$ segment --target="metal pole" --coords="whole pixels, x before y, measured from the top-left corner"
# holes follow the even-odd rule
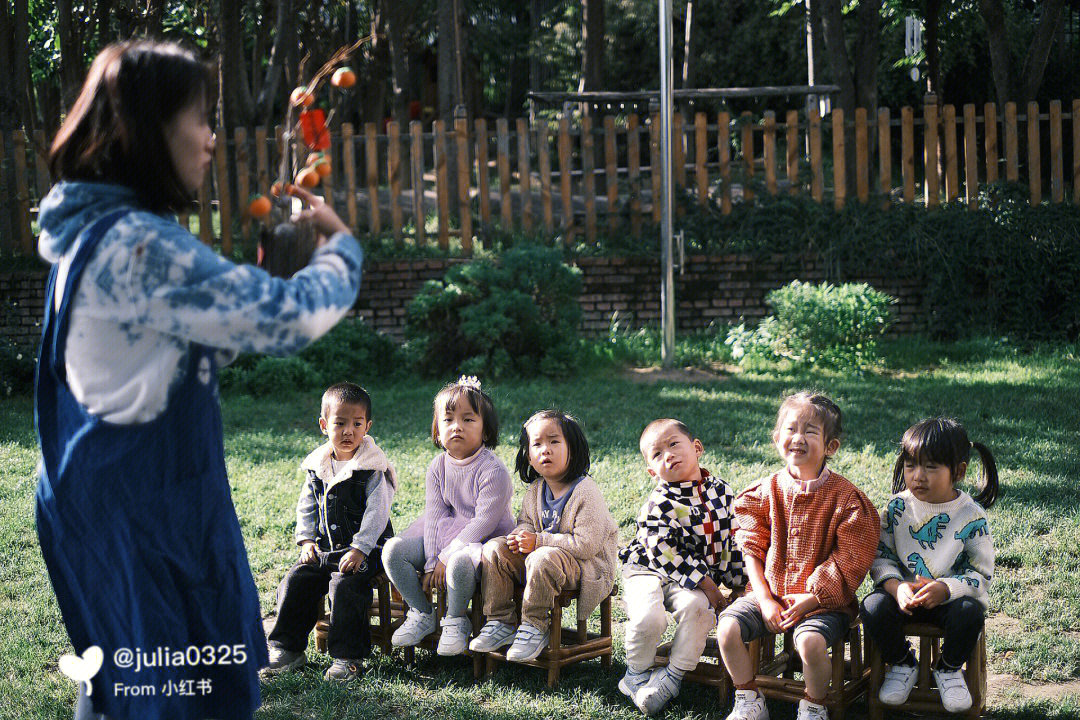
[[[671,123],[673,112],[672,10],[672,0],[659,0],[660,100],[660,154],[661,178],[661,225],[662,281],[661,307],[662,329],[662,367],[671,367],[674,358],[675,308],[673,258],[673,227],[672,214],[673,196],[671,164],[672,150]]]

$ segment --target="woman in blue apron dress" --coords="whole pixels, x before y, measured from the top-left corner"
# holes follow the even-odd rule
[[[43,456],[36,508],[38,536],[62,617],[76,654],[100,647],[102,664],[89,683],[81,683],[77,717],[117,720],[250,719],[260,702],[257,672],[268,661],[259,605],[226,475],[216,377],[218,366],[241,351],[283,354],[301,348],[331,328],[354,304],[359,286],[362,251],[338,217],[317,198],[300,191],[309,207],[301,213],[326,239],[306,267],[288,280],[275,279],[255,267],[235,265],[207,248],[167,214],[189,206],[208,169],[215,141],[207,120],[209,72],[194,56],[172,44],[135,42],[105,48],[92,65],[86,83],[53,144],[49,160],[58,183],[41,203],[39,251],[52,264],[36,390],[36,421]]]

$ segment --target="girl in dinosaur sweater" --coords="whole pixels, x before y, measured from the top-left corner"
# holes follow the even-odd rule
[[[962,424],[950,418],[933,418],[919,422],[906,431],[894,470],[893,494],[881,516],[881,533],[878,553],[870,572],[877,589],[863,600],[861,614],[868,633],[881,649],[884,660],[891,665],[885,676],[879,696],[884,704],[899,705],[906,701],[919,675],[913,651],[902,631],[904,622],[929,622],[943,627],[944,635],[942,654],[933,674],[946,711],[961,712],[971,707],[972,699],[960,669],[978,640],[988,605],[988,586],[994,570],[994,551],[985,511],[995,501],[999,487],[995,460],[985,445],[971,442]],[[965,477],[972,448],[978,451],[983,465],[983,487],[975,498],[954,487]]]

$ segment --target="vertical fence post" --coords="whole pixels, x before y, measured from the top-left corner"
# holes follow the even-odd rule
[[[17,213],[15,208],[8,202],[4,202],[3,206],[4,212],[0,217],[0,250],[7,249],[13,253],[20,252],[19,240],[16,236]],[[8,183],[8,174],[4,170],[5,166],[6,140],[4,133],[0,131],[0,198],[12,199],[14,194],[10,191]]]
[[[503,228],[509,230],[512,226],[512,198],[511,189],[509,123],[505,117],[497,118],[496,127],[497,138],[496,151],[496,161],[499,184],[500,216]]]
[[[229,144],[226,135],[222,134],[221,141],[214,145],[214,182],[217,192],[217,214],[218,220],[221,224],[221,253],[227,256],[232,255],[232,205],[229,201],[229,172],[225,164],[225,157]]]
[[[531,231],[533,224],[532,220],[533,216],[532,209],[533,201],[531,187],[531,155],[529,141],[530,135],[526,118],[519,118],[515,121],[518,138],[518,160],[519,184],[521,203],[521,225],[524,230]]]
[[[1051,179],[1051,201],[1058,204],[1064,200],[1063,158],[1062,137],[1062,117],[1060,100],[1052,100],[1049,107]]]
[[[776,164],[776,123],[774,110],[764,112],[763,154],[766,188],[770,195],[775,196],[777,189]]]
[[[203,181],[198,190],[198,199],[199,235],[201,242],[209,246],[213,246],[212,215],[210,192],[211,176],[212,170],[208,169]]]
[[[617,141],[616,134],[615,117],[606,114],[603,121],[604,131],[605,174],[607,202],[607,219],[609,231],[615,230],[619,224],[618,201]]]
[[[256,167],[257,174],[256,179],[256,186],[259,192],[263,194],[269,193],[271,189],[271,177],[268,169],[267,132],[264,127],[256,127],[255,132],[255,145]]]
[[[834,206],[840,210],[844,205],[846,197],[846,160],[844,114],[842,108],[836,107],[832,111],[832,128],[834,183]]]
[[[627,119],[627,152],[628,174],[628,189],[630,197],[630,214],[631,232],[633,237],[639,238],[641,233],[641,196],[640,163],[640,136],[639,119],[636,113],[631,113]]]
[[[20,244],[24,253],[30,257],[34,254],[34,239],[32,234],[30,218],[30,196],[27,178],[26,147],[26,136],[23,130],[15,130],[12,135],[13,143],[13,156],[16,190],[16,202],[18,217],[17,223],[20,237]]]
[[[864,203],[868,200],[869,192],[869,172],[870,168],[867,117],[866,108],[857,107],[855,111],[856,172],[856,188],[857,198],[860,203]]]
[[[1006,165],[1006,181],[1015,182],[1019,181],[1018,160],[1018,137],[1016,104],[1012,102],[1006,102],[1005,109],[1004,125]]]
[[[471,202],[470,194],[471,186],[468,121],[465,112],[455,118],[455,131],[457,154],[458,189],[459,193],[458,202],[459,206],[461,241],[463,254],[467,256],[472,255],[473,241]]]
[[[1073,204],[1080,204],[1080,99],[1074,99],[1072,106],[1072,110],[1071,117],[1072,121],[1073,157]]]
[[[787,112],[786,117],[786,174],[789,184],[789,194],[795,195],[800,189],[799,176],[799,161],[800,149],[798,141],[798,111],[792,110]]]
[[[445,120],[440,119],[433,122],[435,146],[436,190],[438,221],[438,242],[441,250],[449,250],[449,202],[447,155],[447,145]]]
[[[945,193],[947,203],[953,201],[959,196],[956,122],[956,113],[954,105],[948,104],[943,107],[942,118],[944,141]]]
[[[572,190],[572,177],[569,117],[565,112],[560,116],[558,145],[560,180],[560,189],[562,204],[563,226],[565,233],[565,243],[571,243],[575,232]]]
[[[822,131],[819,110],[816,106],[811,108],[808,114],[808,130],[811,176],[811,195],[815,201],[822,202],[824,195],[824,183],[822,151]]]
[[[708,189],[709,185],[708,180],[707,155],[708,148],[707,129],[707,115],[703,112],[696,112],[694,120],[694,146],[695,158],[694,162],[697,200],[698,206],[704,206],[708,203],[709,195]]]
[[[988,184],[997,182],[999,173],[998,125],[996,107],[993,103],[985,103],[984,108],[984,145],[986,157],[986,180]]]
[[[718,147],[719,169],[721,184],[721,212],[725,215],[730,214],[732,207],[731,176],[731,159],[730,116],[727,111],[721,111],[718,115],[717,125],[718,131]]]
[[[241,216],[241,236],[246,246],[251,241],[251,218],[247,211],[250,193],[250,177],[249,154],[247,135],[247,130],[241,126],[235,129],[234,137],[237,167],[238,211]]]
[[[969,208],[973,209],[977,208],[979,183],[978,179],[978,166],[976,132],[976,107],[972,104],[965,104],[963,108],[964,128],[964,155],[965,177],[965,199]]]
[[[1041,172],[1041,156],[1039,107],[1037,102],[1029,102],[1027,110],[1028,147],[1028,168],[1030,193],[1030,205],[1035,206],[1041,203],[1042,199]]]
[[[753,201],[754,193],[751,186],[755,168],[752,114],[748,111],[744,111],[740,116],[742,121],[741,136],[743,148],[743,154],[745,178],[743,186],[743,197],[745,202]]]
[[[915,169],[914,130],[914,117],[913,108],[904,105],[901,110],[901,154],[903,185],[903,199],[905,203],[913,203],[915,195]]]
[[[489,155],[487,123],[485,118],[477,118],[475,122],[477,170],[480,217],[481,223],[486,224],[490,223],[491,215],[491,192],[489,176]]]
[[[366,171],[366,183],[368,188],[369,202],[369,231],[378,234],[381,230],[381,206],[378,187],[378,150],[375,124],[370,122],[365,124],[365,149]]]
[[[554,230],[551,178],[550,145],[549,129],[545,121],[541,120],[536,129],[537,139],[538,164],[540,176],[541,202],[545,231],[550,234]]]
[[[592,115],[584,114],[581,119],[581,156],[583,183],[583,189],[586,218],[586,235],[588,242],[595,244],[597,236],[597,223],[596,218],[595,195],[594,141],[592,131]]]
[[[887,208],[891,202],[892,188],[892,137],[890,112],[889,108],[879,108],[877,114],[878,128],[879,178],[879,188],[884,197],[884,204]]]
[[[424,165],[423,129],[420,121],[414,120],[409,124],[412,191],[414,224],[416,229],[416,246],[426,246],[426,226]]]
[[[399,122],[395,120],[387,124],[387,173],[389,189],[389,200],[392,234],[397,247],[403,247],[402,227],[404,223],[400,197],[402,189],[401,174],[401,135]]]
[[[939,203],[939,173],[938,164],[939,160],[938,135],[938,108],[935,96],[928,94],[924,107],[924,143],[925,203],[927,207],[936,207]]]
[[[352,123],[342,123],[342,151],[344,182],[346,189],[346,208],[349,226],[353,233],[358,233],[358,226],[356,196],[356,174],[354,129]]]

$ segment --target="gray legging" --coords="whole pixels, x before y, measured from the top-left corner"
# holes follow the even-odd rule
[[[426,562],[423,537],[393,537],[386,542],[382,555],[382,561],[387,576],[409,606],[430,614],[434,610],[431,603],[424,595],[418,573],[423,570]],[[477,573],[468,550],[464,549],[449,556],[446,568],[447,603],[447,617],[460,617],[466,615],[469,602],[475,590]]]

